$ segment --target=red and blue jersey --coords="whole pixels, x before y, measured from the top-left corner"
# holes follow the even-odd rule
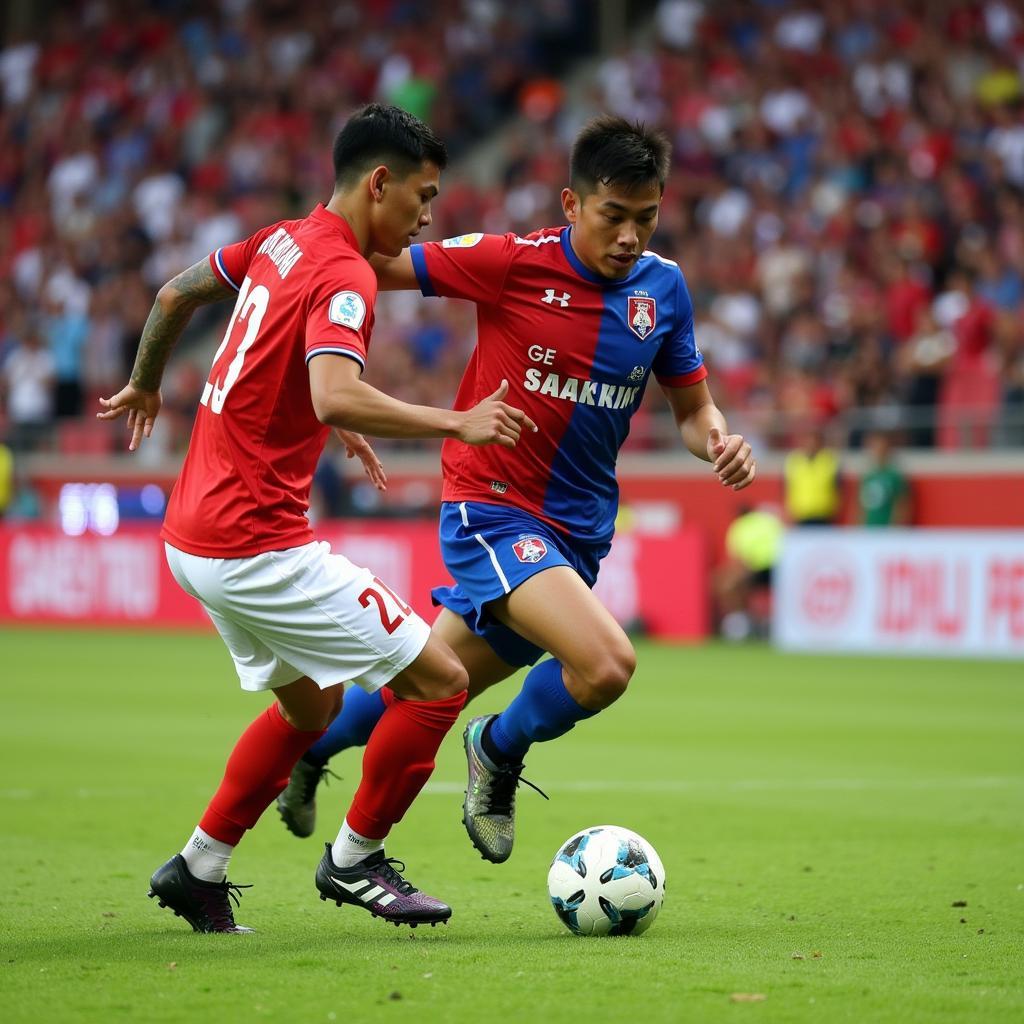
[[[539,426],[538,434],[524,433],[515,450],[446,440],[442,452],[444,502],[470,501],[519,507],[580,541],[597,544],[611,539],[618,505],[615,463],[652,371],[662,385],[684,387],[701,381],[707,374],[694,340],[692,304],[678,264],[646,251],[626,278],[611,281],[585,268],[571,246],[571,227],[541,230],[527,236],[470,234],[410,247],[412,259],[422,293],[472,300],[478,307],[478,341],[461,383],[454,407],[468,410],[509,380],[508,403],[522,408]]]

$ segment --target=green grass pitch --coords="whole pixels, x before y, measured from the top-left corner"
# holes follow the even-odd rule
[[[449,927],[411,932],[319,901],[311,880],[324,840],[332,838],[359,773],[353,751],[334,763],[344,780],[321,792],[319,833],[309,841],[290,837],[270,810],[234,857],[232,879],[250,884],[237,917],[259,931],[254,937],[200,936],[145,897],[149,873],[185,841],[217,782],[228,747],[264,701],[239,691],[216,636],[9,630],[0,632],[3,894],[0,900],[0,1018],[15,1021],[527,1021],[574,1020],[827,1022],[1020,1021],[1024,1016],[1024,671],[1021,664],[786,656],[761,648],[677,648],[641,643],[638,673],[627,696],[607,713],[531,753],[527,772],[552,798],[520,791],[518,845],[508,865],[489,866],[470,847],[460,823],[462,767],[457,733],[444,742],[434,780],[390,839],[388,851],[407,860],[411,880],[452,903],[456,912]],[[667,866],[667,900],[652,930],[640,938],[580,939],[563,930],[546,900],[546,869],[559,844],[580,827],[620,823],[649,837]],[[514,690],[510,682],[482,697],[473,711],[497,710]]]

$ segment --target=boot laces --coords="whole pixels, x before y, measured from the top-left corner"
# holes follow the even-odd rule
[[[239,885],[226,880],[211,887],[204,886],[199,892],[205,913],[212,923],[218,927],[235,926],[231,901],[238,907],[240,903],[241,889],[252,888],[252,885]]]
[[[547,794],[539,787],[521,776],[524,764],[511,764],[506,766],[500,766],[494,771],[487,795],[487,813],[504,816],[511,816],[514,797],[518,786],[522,783],[540,794],[545,800],[549,800]]]
[[[341,777],[328,768],[329,767],[325,764],[317,768],[313,765],[313,770],[308,773],[304,780],[302,796],[302,802],[306,804],[311,803],[314,799],[316,790],[321,781],[327,783],[328,777],[330,777],[340,781]]]

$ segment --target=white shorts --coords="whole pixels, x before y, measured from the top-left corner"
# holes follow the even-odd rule
[[[341,555],[331,553],[327,542],[313,542],[299,547],[236,559],[215,559],[188,554],[165,543],[167,561],[179,585],[202,604],[230,650],[243,690],[259,691],[282,686],[308,675],[321,688],[354,682],[370,693],[379,689],[415,660],[427,643],[430,627],[368,569],[357,566]]]

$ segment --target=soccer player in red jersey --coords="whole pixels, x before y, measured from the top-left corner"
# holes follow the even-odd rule
[[[277,701],[250,725],[232,751],[220,786],[184,849],[153,874],[150,893],[202,932],[238,932],[230,902],[239,889],[225,877],[232,850],[283,788],[297,759],[320,736],[342,702],[342,684],[355,683],[369,694],[388,683],[393,698],[365,751],[363,776],[335,843],[328,845],[315,876],[322,898],[360,906],[396,924],[436,923],[450,917],[450,907],[411,886],[384,852],[384,837],[405,812],[432,771],[437,748],[465,703],[466,672],[450,648],[381,579],[313,540],[307,514],[312,476],[331,426],[381,485],[382,467],[359,431],[387,437],[451,437],[469,445],[515,446],[528,417],[501,401],[508,384],[462,411],[407,405],[360,381],[370,339],[377,286],[367,255],[397,256],[429,219],[447,156],[443,145],[424,123],[397,108],[371,105],[349,119],[334,143],[335,189],[330,201],[302,219],[272,224],[240,243],[223,247],[161,288],[142,336],[130,384],[103,405],[102,420],[127,415],[133,451],[151,432],[161,404],[159,386],[168,355],[195,307],[236,296],[235,307],[205,387],[186,459],[170,500],[162,533],[170,566],[179,584],[202,603],[231,653],[243,690],[272,690]]]
[[[627,635],[591,591],[601,560],[610,548],[618,501],[616,459],[651,374],[656,378],[673,412],[684,444],[696,457],[709,461],[722,484],[739,491],[754,480],[756,469],[750,446],[740,434],[730,434],[707,386],[705,369],[694,339],[692,305],[679,265],[646,249],[657,223],[671,153],[667,138],[621,119],[604,117],[583,128],[572,149],[569,186],[561,194],[568,225],[521,236],[469,234],[412,247],[396,257],[373,259],[382,286],[466,299],[477,304],[479,339],[456,398],[456,408],[466,409],[503,379],[511,381],[515,399],[540,427],[540,434],[515,450],[473,449],[455,439],[444,442],[441,546],[456,586],[437,588],[433,597],[443,608],[432,630],[449,644],[468,670],[470,698],[549,652],[552,656],[529,671],[520,692],[502,714],[474,717],[464,734],[469,773],[463,823],[484,858],[501,863],[511,854],[514,835],[514,796],[530,744],[556,738],[620,698],[634,673],[636,656]],[[301,760],[277,803],[287,826],[301,836],[313,831],[315,786],[333,752],[366,741],[391,696],[385,691],[348,703],[329,731]]]

